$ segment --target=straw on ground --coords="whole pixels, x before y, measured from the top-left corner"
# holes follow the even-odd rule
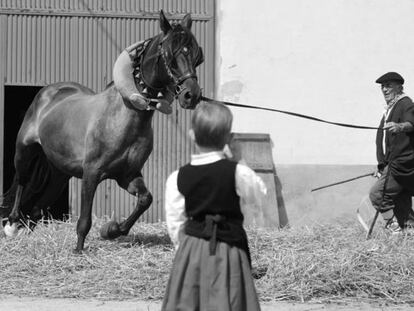
[[[255,282],[261,301],[336,301],[362,300],[389,303],[414,303],[414,236],[403,235],[398,237],[391,237],[377,230],[371,240],[365,240],[365,234],[355,222],[333,225],[313,225],[309,227],[283,230],[248,228],[253,266],[268,266],[267,274]],[[57,298],[70,297],[83,298],[160,300],[163,296],[174,254],[173,247],[168,237],[165,224],[136,224],[128,236],[105,242],[99,236],[99,227],[106,219],[95,219],[93,227],[86,243],[88,249],[82,256],[72,253],[76,240],[75,223],[54,221],[39,225],[32,234],[22,234],[12,239],[0,238],[0,294]]]

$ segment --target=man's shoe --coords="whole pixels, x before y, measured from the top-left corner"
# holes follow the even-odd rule
[[[398,222],[395,217],[394,217],[387,221],[387,222],[385,226],[385,229],[392,234],[399,234],[402,232],[402,228],[400,227]]]
[[[411,220],[407,220],[409,221],[406,221],[404,225],[403,232],[408,235],[414,235],[414,222]]]

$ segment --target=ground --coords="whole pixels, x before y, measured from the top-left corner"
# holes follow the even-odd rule
[[[0,298],[0,310],[15,311],[21,311],[25,310],[36,311],[107,311],[119,310],[126,311],[159,311],[161,308],[161,304],[159,301],[155,302],[149,301],[136,300],[114,301],[67,299],[28,298],[24,298],[12,296],[4,296]],[[277,303],[265,304],[261,305],[263,311],[270,311],[274,310],[283,311],[315,311],[319,310],[332,311],[343,311],[347,310],[356,311],[380,310],[405,311],[412,310],[413,307],[401,305],[397,306],[375,306],[364,303],[351,302],[347,303],[337,304],[301,303],[275,302]]]
[[[52,222],[40,225],[29,235],[20,235],[12,239],[0,239],[0,310],[69,311],[107,311],[111,310],[130,311],[159,311],[174,255],[174,251],[168,236],[165,223],[153,224],[139,223],[128,236],[111,241],[102,240],[99,235],[99,229],[104,220],[96,219],[88,240],[88,249],[80,256],[72,253],[76,241],[75,222]],[[414,310],[414,240],[410,234],[397,237],[390,237],[377,227],[372,238],[366,241],[365,232],[354,222],[281,230],[250,228],[248,232],[254,267],[267,266],[267,273],[255,282],[263,311],[277,310],[286,311],[325,310],[329,311]]]

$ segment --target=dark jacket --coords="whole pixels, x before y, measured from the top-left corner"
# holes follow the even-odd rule
[[[379,129],[377,133],[376,139],[378,167],[381,169],[388,165],[394,178],[401,185],[414,196],[414,132],[406,133],[392,133]],[[385,122],[395,122],[396,123],[409,122],[414,125],[414,105],[412,101],[409,97],[404,97],[396,103],[386,121],[384,122],[384,118],[383,117],[380,123],[380,128],[383,127]],[[385,134],[385,143],[386,149],[384,154],[382,141]]]

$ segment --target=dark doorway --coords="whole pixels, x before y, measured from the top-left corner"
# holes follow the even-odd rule
[[[4,139],[3,184],[3,194],[11,186],[15,171],[14,167],[15,141],[26,111],[41,87],[33,86],[5,86],[4,124]],[[63,220],[69,213],[69,187],[67,186],[56,203],[50,207],[50,213],[53,218]]]

